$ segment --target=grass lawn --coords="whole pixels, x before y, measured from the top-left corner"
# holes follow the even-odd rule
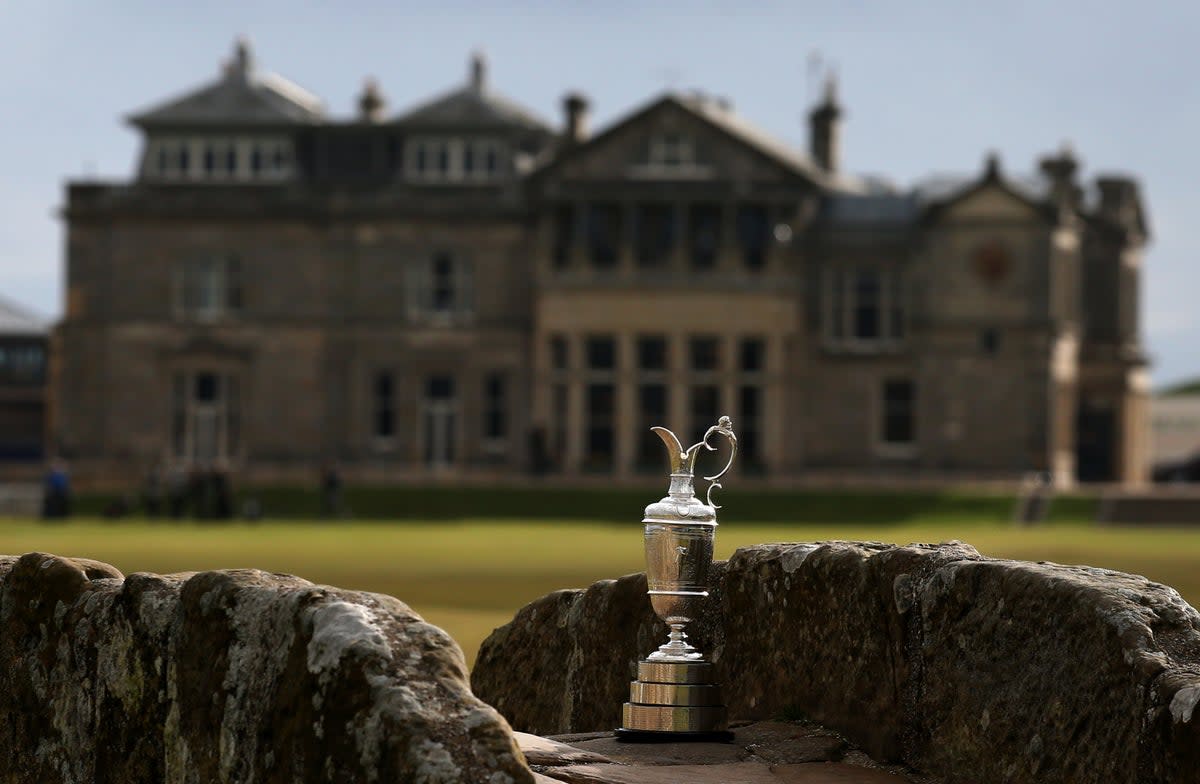
[[[114,564],[127,574],[138,571],[172,572],[245,567],[295,574],[318,583],[392,594],[453,635],[472,662],[481,640],[525,603],[554,589],[585,586],[595,580],[642,570],[641,524],[581,521],[524,523],[505,520],[464,520],[351,523],[288,522],[209,524],[81,519],[62,524],[0,519],[0,554],[19,554],[35,550],[93,558]],[[934,516],[892,524],[800,524],[729,522],[718,528],[717,557],[726,558],[736,547],[763,542],[862,539],[901,543],[964,540],[991,556],[1095,565],[1141,574],[1176,587],[1191,604],[1200,606],[1200,529],[1174,528],[1143,529],[1100,527],[1084,522],[1058,522],[1037,528],[1020,528],[996,520]]]

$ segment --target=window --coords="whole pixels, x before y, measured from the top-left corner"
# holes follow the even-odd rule
[[[988,328],[981,331],[979,336],[980,350],[986,355],[994,355],[998,352],[1000,344],[1000,336],[998,330],[992,328]]]
[[[720,401],[719,388],[715,385],[696,385],[691,388],[691,398],[690,403],[692,442],[694,443],[702,439],[709,428],[717,424],[719,415]]]
[[[568,387],[564,384],[555,384],[552,388],[553,427],[552,458],[553,462],[560,468],[563,466],[567,448],[568,416]]]
[[[913,383],[908,380],[884,380],[882,390],[881,420],[881,443],[886,446],[911,446],[915,439],[915,392]]]
[[[667,367],[667,342],[665,337],[659,336],[640,336],[637,341],[638,363],[639,370],[646,371],[665,371]]]
[[[718,337],[705,336],[703,337],[694,337],[689,341],[691,367],[693,371],[704,372],[712,372],[717,370],[719,366],[719,341]]]
[[[456,386],[454,377],[449,375],[434,375],[426,379],[422,409],[423,456],[427,467],[437,470],[451,466],[456,461],[457,415]]]
[[[472,267],[468,260],[446,251],[439,251],[409,266],[406,284],[409,315],[411,321],[427,321],[443,325],[469,322],[473,317],[473,288]]]
[[[875,347],[901,342],[906,336],[906,300],[901,273],[894,269],[870,267],[854,268],[835,268],[827,275],[826,342],[851,347]]]
[[[738,240],[745,266],[751,270],[761,270],[766,264],[771,233],[768,209],[762,205],[740,205],[737,212],[737,222]]]
[[[875,340],[881,337],[882,332],[881,315],[881,290],[878,272],[873,270],[862,270],[854,277],[852,293],[852,337],[862,340]]]
[[[650,428],[657,426],[666,426],[668,419],[668,410],[667,385],[663,383],[643,383],[638,386],[638,439],[637,466],[638,470],[661,469],[664,464],[663,457],[663,446],[661,440]]]
[[[45,350],[41,345],[18,344],[0,345],[0,382],[31,385],[43,383],[45,376]]]
[[[716,264],[721,235],[721,210],[719,205],[711,204],[696,204],[691,206],[688,216],[689,248],[692,267],[698,270],[712,269]]]
[[[587,419],[585,439],[585,469],[592,471],[608,471],[612,470],[615,454],[614,447],[615,387],[612,383],[593,383],[586,386],[586,405]]]
[[[427,183],[461,183],[465,181],[475,182],[493,180],[500,171],[500,144],[496,139],[484,138],[457,138],[417,137],[407,142],[407,177]]]
[[[484,383],[484,437],[486,441],[497,442],[504,441],[508,437],[507,396],[507,386],[505,377],[497,372],[486,376]]]
[[[652,204],[639,206],[635,213],[635,244],[638,264],[642,267],[662,266],[668,262],[675,245],[676,225],[674,205]]]
[[[560,269],[567,267],[570,263],[575,240],[575,211],[571,205],[560,205],[555,211],[554,233],[552,254],[555,267]]]
[[[739,369],[745,373],[755,373],[762,372],[765,367],[765,351],[763,338],[745,338],[740,342],[739,361]]]
[[[762,400],[762,388],[754,385],[743,385],[739,390],[738,412],[739,422],[738,432],[740,456],[746,468],[752,470],[761,468],[762,460],[761,448]]]
[[[561,335],[555,335],[550,337],[549,347],[550,365],[553,370],[567,370],[569,367],[569,346],[565,337]]]
[[[289,150],[282,142],[276,145],[272,159],[273,168],[277,172],[284,172],[288,165]]]
[[[176,290],[176,312],[181,317],[202,321],[211,321],[239,311],[242,304],[240,259],[235,255],[229,255],[184,260],[177,269]]]
[[[694,151],[691,139],[681,134],[675,133],[665,133],[657,136],[652,139],[649,152],[649,162],[653,165],[672,168],[690,165],[694,162]]]
[[[381,371],[374,376],[373,391],[373,434],[376,439],[392,440],[396,436],[395,403],[395,391],[393,374],[388,371]]]
[[[449,255],[443,253],[434,255],[432,263],[432,296],[431,303],[433,311],[439,313],[446,313],[454,311],[456,290],[454,265]]]
[[[610,371],[616,368],[616,349],[615,340],[611,337],[605,336],[589,337],[586,344],[587,367],[591,370],[603,370]]]
[[[617,264],[621,233],[620,209],[617,205],[605,204],[593,204],[588,207],[587,218],[587,236],[590,259],[594,266],[600,268],[612,268]]]
[[[220,182],[243,181],[271,182],[278,181],[288,174],[292,152],[290,139],[265,135],[253,135],[238,137],[180,137],[164,136],[151,139],[147,150],[146,175],[159,179]]]
[[[171,440],[175,457],[184,462],[204,465],[231,458],[239,452],[240,428],[239,387],[237,377],[211,370],[176,373],[173,380]]]

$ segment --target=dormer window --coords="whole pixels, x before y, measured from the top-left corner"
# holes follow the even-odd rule
[[[211,182],[270,182],[285,179],[291,174],[292,145],[289,139],[281,137],[189,137],[162,136],[149,140],[143,173],[146,178],[164,181]]]
[[[684,135],[676,133],[664,133],[653,138],[651,142],[649,162],[653,165],[667,167],[675,167],[688,166],[694,164],[694,151],[691,139]]]
[[[408,142],[409,151],[408,156],[407,179],[427,183],[468,183],[492,180],[501,174],[501,144],[498,140],[485,138],[417,138]]]

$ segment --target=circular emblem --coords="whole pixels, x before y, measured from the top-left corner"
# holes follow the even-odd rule
[[[1003,244],[995,239],[981,245],[974,251],[973,258],[974,269],[979,278],[989,285],[995,286],[1004,281],[1009,274],[1011,263],[1009,252]]]

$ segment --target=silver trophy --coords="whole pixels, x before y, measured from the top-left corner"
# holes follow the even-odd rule
[[[623,726],[615,732],[623,740],[729,739],[726,729],[726,710],[721,701],[719,686],[714,682],[711,663],[687,641],[686,625],[696,618],[708,596],[707,580],[714,547],[717,505],[712,502],[712,492],[722,486],[718,480],[729,471],[738,448],[730,417],[724,416],[698,442],[685,450],[673,432],[661,427],[651,428],[666,444],[670,458],[670,484],[667,497],[646,507],[644,518],[648,592],[653,610],[669,626],[669,640],[639,663],[637,680],[631,683],[630,702],[623,705]],[[704,503],[694,495],[695,462],[702,449],[714,451],[718,448],[709,441],[719,434],[730,441],[730,458],[721,472],[703,478],[710,482]]]

